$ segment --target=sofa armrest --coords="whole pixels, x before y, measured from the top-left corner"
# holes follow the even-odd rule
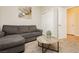
[[[42,34],[43,31],[40,29],[35,30],[39,32]]]
[[[38,29],[36,30],[42,32],[42,30],[40,29]]]
[[[0,38],[4,36],[6,34],[4,32],[0,31]]]

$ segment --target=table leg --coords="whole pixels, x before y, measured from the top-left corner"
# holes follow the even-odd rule
[[[42,53],[44,53],[48,50],[46,49],[49,49],[50,44],[46,44],[42,43]]]
[[[57,42],[57,47],[58,51],[56,52],[59,52],[59,42]]]
[[[38,41],[38,46],[40,46],[39,42]]]
[[[45,48],[45,44],[42,43],[42,53],[45,53],[47,50],[47,48]]]

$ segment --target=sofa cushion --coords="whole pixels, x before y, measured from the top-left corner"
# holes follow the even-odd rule
[[[4,32],[0,31],[0,38],[4,36],[6,34]]]
[[[2,31],[4,31],[6,35],[15,34],[24,33],[33,32],[37,30],[36,26],[34,25],[20,25],[22,26],[16,25],[4,25],[2,29]]]
[[[25,43],[25,40],[22,36],[18,35],[10,35],[0,38],[0,50],[4,49],[9,48],[20,45]]]
[[[29,32],[33,32],[37,30],[36,26],[34,25],[32,25],[28,27],[29,31]]]
[[[19,30],[17,26],[11,25],[4,25],[2,31],[4,31],[6,35],[12,34],[16,34],[19,33]]]
[[[19,32],[20,33],[30,32],[29,31],[29,30],[28,26],[18,26]]]
[[[41,32],[31,32],[29,33],[28,33],[18,34],[24,37],[24,38],[28,38],[35,37],[42,35]]]

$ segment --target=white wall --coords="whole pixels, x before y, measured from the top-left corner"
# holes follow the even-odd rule
[[[1,29],[2,24],[1,15],[1,8],[0,10],[0,31]]]
[[[42,7],[41,10],[41,29],[43,29],[43,35],[44,33],[44,36],[49,29],[52,33],[52,36],[57,37],[57,21],[56,17],[57,19],[56,8],[54,7]]]
[[[18,13],[19,11],[17,6],[12,6],[14,7],[10,6],[6,6],[4,7],[0,7],[0,31],[2,27],[2,25],[6,24],[9,25],[37,25],[38,28],[40,28],[40,7],[32,7],[32,19],[26,19],[20,18],[18,17]]]

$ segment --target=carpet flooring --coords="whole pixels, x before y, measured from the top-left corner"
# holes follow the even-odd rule
[[[42,53],[42,48],[38,46],[38,42],[36,41],[32,41],[34,42],[26,43],[25,46],[25,52],[23,53]],[[46,54],[47,53],[57,53],[55,51],[47,50]]]

